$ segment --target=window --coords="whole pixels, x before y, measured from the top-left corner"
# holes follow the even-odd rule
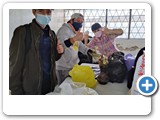
[[[123,38],[130,39],[132,38],[137,39],[144,39],[145,35],[145,10],[143,9],[70,9],[66,9],[65,12],[65,22],[67,22],[70,18],[72,14],[77,12],[83,14],[84,16],[85,22],[83,28],[83,32],[87,31],[87,30],[89,31],[91,36],[93,36],[93,34],[91,30],[91,25],[97,22],[101,24],[101,26],[107,26],[107,27],[112,29],[115,28],[119,28],[123,29],[124,33],[121,37],[120,35],[119,38]]]

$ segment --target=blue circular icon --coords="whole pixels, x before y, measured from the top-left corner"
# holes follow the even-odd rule
[[[155,93],[157,89],[157,85],[158,87],[157,82],[157,81],[154,77],[150,76],[142,76],[138,79],[137,84],[137,88],[138,90],[142,95],[149,96]]]

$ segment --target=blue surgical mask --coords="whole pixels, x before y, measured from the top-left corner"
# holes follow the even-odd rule
[[[40,24],[46,26],[51,20],[51,15],[46,15],[36,14],[36,21]]]
[[[74,22],[72,24],[75,30],[77,31],[82,27],[82,23]]]

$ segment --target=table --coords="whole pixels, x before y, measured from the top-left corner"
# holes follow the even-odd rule
[[[128,95],[129,88],[128,90],[127,85],[127,80],[123,80],[125,81],[122,83],[113,83],[109,82],[105,85],[102,85],[97,82],[96,86],[93,88],[99,95]],[[92,68],[97,68],[95,69],[99,68],[99,65],[97,64],[93,64],[83,63],[82,65],[90,66]],[[70,77],[66,78],[65,81],[59,86],[63,86],[65,83],[72,82],[72,78]]]

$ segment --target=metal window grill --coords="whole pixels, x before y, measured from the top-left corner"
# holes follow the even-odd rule
[[[115,28],[119,28],[123,29],[124,33],[121,37],[120,35],[119,38],[124,38],[128,39],[132,38],[139,39],[144,39],[145,35],[145,10],[143,9],[65,9],[64,14],[65,12],[65,17],[64,21],[67,22],[70,18],[73,13],[80,13],[84,15],[85,24],[84,25],[82,29],[83,31],[84,32],[88,30],[91,36],[93,36],[93,34],[91,30],[91,25],[97,22],[101,24],[101,26],[107,26],[107,27],[112,29]]]

